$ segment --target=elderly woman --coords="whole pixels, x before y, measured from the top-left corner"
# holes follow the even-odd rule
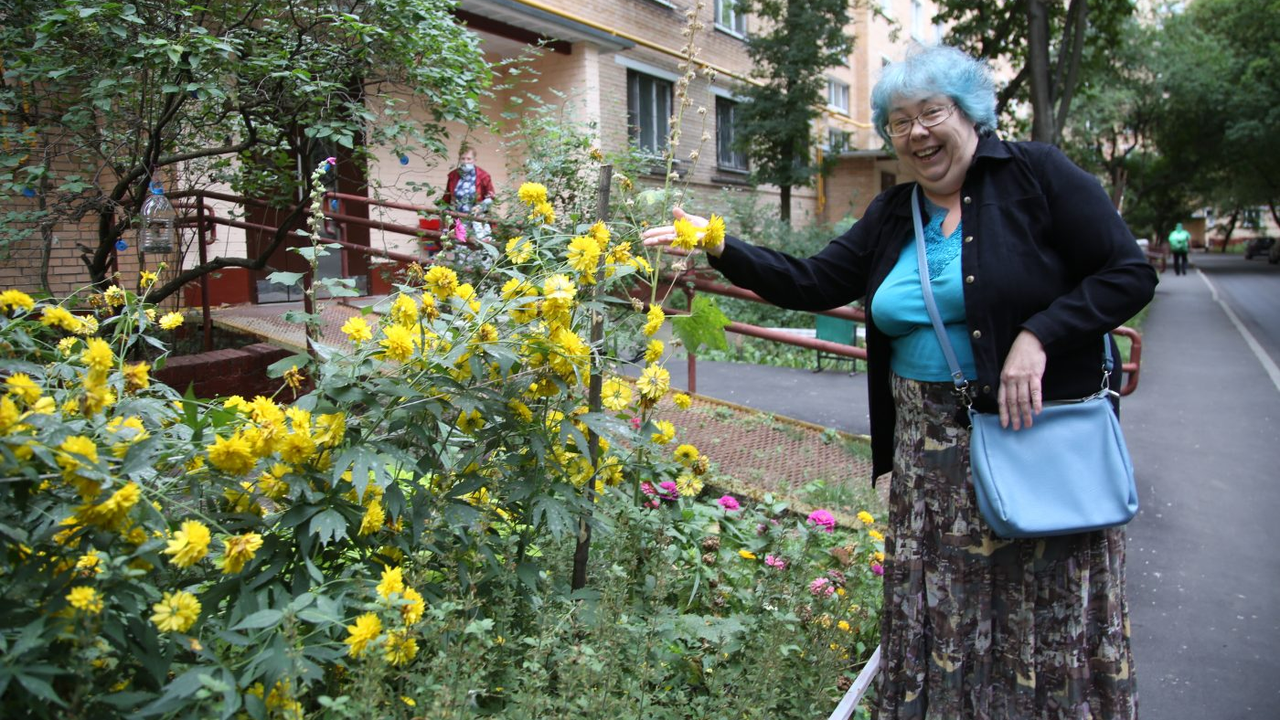
[[[874,475],[891,471],[877,717],[945,719],[1134,718],[1137,704],[1124,590],[1125,538],[1122,528],[1049,538],[1009,541],[994,535],[979,513],[970,476],[969,429],[960,417],[947,363],[923,302],[910,203],[915,185],[923,192],[927,270],[943,322],[981,412],[997,412],[1007,428],[1030,426],[1044,401],[1089,396],[1099,388],[1101,347],[1106,333],[1136,314],[1152,297],[1157,277],[1097,181],[1049,145],[1003,141],[995,135],[994,87],[985,65],[952,48],[934,47],[886,68],[872,95],[875,124],[916,181],[893,187],[873,200],[861,220],[812,258],[799,259],[730,237],[709,251],[712,265],[734,282],[783,307],[812,311],[841,306],[865,295],[868,320],[869,392]],[[666,225],[645,232],[646,245],[670,244],[675,228]]]
[[[484,215],[492,205],[495,192],[494,185],[489,173],[476,165],[476,152],[471,146],[464,144],[460,147],[458,166],[449,172],[446,179],[445,193],[442,199],[443,204],[460,213]],[[470,221],[469,226],[461,220],[454,220],[454,231],[456,239],[464,240],[470,237],[482,240],[489,238],[490,232],[488,223],[477,220]]]

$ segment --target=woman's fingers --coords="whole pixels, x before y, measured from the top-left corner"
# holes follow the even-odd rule
[[[1007,356],[1001,375],[1001,382],[997,397],[1001,426],[1016,430],[1033,425],[1033,417],[1043,409],[1041,382],[1046,362],[1046,356],[1042,345],[1036,335],[1024,330],[1016,338]]]
[[[656,226],[642,232],[641,237],[643,244],[648,247],[661,246],[668,246],[676,239],[676,231],[675,224]],[[708,220],[699,216],[687,214],[682,208],[676,207],[671,211],[675,221],[686,220],[696,227],[701,228],[707,226]],[[673,254],[687,255],[688,253],[674,249],[670,249]]]

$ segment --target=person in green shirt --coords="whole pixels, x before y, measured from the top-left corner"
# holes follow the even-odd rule
[[[1173,255],[1175,275],[1185,275],[1187,271],[1188,254],[1190,233],[1184,229],[1181,223],[1177,223],[1175,228],[1168,237],[1168,244]]]

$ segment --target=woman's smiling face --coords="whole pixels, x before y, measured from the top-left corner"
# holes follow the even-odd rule
[[[890,138],[899,157],[911,170],[927,194],[937,197],[945,197],[959,192],[977,146],[978,136],[974,125],[958,108],[954,108],[949,117],[933,127],[924,127],[917,119],[911,122],[909,131],[903,135]],[[913,120],[932,108],[951,108],[955,102],[946,96],[937,95],[915,100],[897,99],[888,116],[889,123],[901,120]]]

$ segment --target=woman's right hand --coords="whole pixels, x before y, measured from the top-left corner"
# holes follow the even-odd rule
[[[653,227],[643,232],[641,236],[644,247],[664,247],[669,253],[680,255],[688,255],[688,251],[670,247],[676,236],[675,224]],[[685,213],[682,208],[677,207],[672,210],[674,221],[686,220],[698,228],[705,228],[708,224],[708,220],[702,217]],[[706,252],[712,256],[719,257],[725,247],[722,240],[718,245],[712,248],[706,248]]]

